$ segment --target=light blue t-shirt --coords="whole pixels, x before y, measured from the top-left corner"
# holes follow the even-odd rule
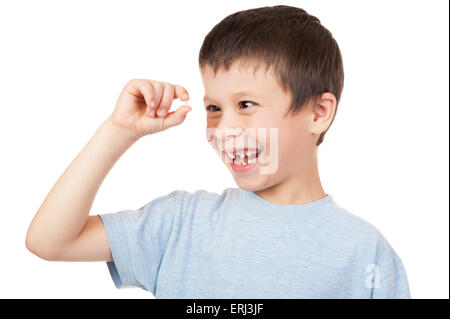
[[[100,215],[105,226],[114,262],[106,262],[116,288],[139,287],[150,292],[157,298],[373,298],[411,298],[406,274],[401,260],[380,232],[368,222],[337,205],[330,194],[319,200],[305,204],[283,205],[270,202],[249,191],[238,188],[227,188],[220,194],[200,190],[193,192],[177,190],[153,200],[137,210],[126,210],[114,213]]]

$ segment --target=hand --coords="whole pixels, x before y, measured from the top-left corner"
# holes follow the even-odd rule
[[[176,111],[169,112],[173,100],[177,98],[183,101],[189,100],[189,96],[186,89],[178,85],[173,85],[169,83],[143,79],[133,79],[128,82],[123,89],[118,99],[114,111],[109,117],[113,124],[126,129],[130,131],[139,138],[146,135],[155,133],[180,124],[184,121],[187,114],[192,108],[187,105],[182,105]]]

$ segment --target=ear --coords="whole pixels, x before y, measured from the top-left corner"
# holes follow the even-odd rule
[[[311,125],[311,133],[315,135],[319,135],[323,132],[326,131],[331,124],[336,110],[336,100],[335,95],[329,92],[326,92],[321,94],[317,102],[313,106],[313,113]]]

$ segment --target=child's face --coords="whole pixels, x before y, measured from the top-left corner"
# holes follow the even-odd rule
[[[207,134],[208,140],[232,174],[239,187],[251,191],[261,190],[279,184],[292,178],[298,178],[307,174],[314,163],[314,138],[310,131],[310,122],[314,116],[311,107],[306,107],[294,116],[292,114],[285,116],[291,101],[291,95],[283,91],[277,82],[271,68],[265,73],[265,66],[260,66],[255,73],[252,65],[234,62],[228,71],[222,68],[218,70],[215,77],[212,66],[207,65],[201,71],[205,92],[204,104],[207,112]],[[245,150],[250,151],[249,155],[245,157]],[[244,156],[243,161],[235,152]],[[255,153],[260,153],[255,160]]]

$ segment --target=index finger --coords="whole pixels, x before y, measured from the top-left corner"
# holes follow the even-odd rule
[[[177,98],[183,101],[185,101],[189,100],[189,95],[187,91],[184,87],[180,86],[181,85],[174,84],[175,91],[174,94],[174,98]]]

